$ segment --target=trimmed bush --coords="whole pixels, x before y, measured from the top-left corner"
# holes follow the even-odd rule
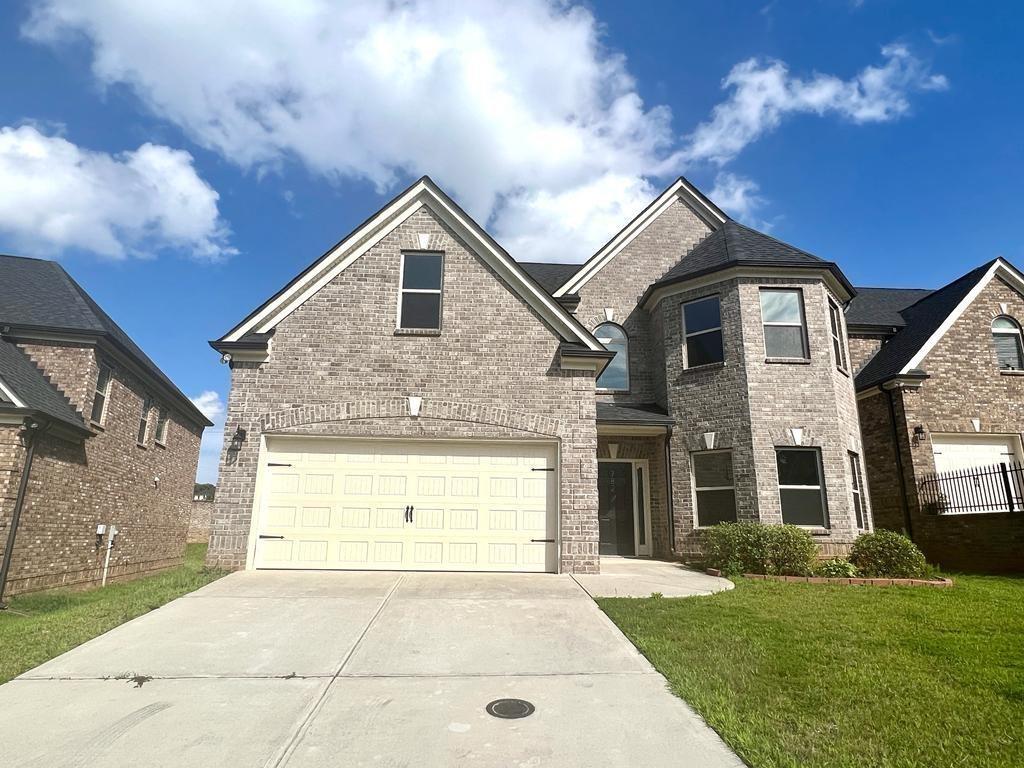
[[[919,578],[927,573],[928,567],[924,556],[915,544],[902,534],[886,530],[861,535],[853,544],[849,559],[858,569],[862,576],[869,578]]]
[[[839,558],[834,558],[829,560],[817,563],[814,569],[814,576],[833,578],[853,578],[858,576],[858,570],[856,566],[847,560]]]
[[[724,523],[707,528],[703,533],[703,545],[707,566],[721,570],[726,575],[749,573],[775,575],[807,575],[811,573],[817,549],[811,536],[807,531],[792,525],[768,525],[757,523]]]

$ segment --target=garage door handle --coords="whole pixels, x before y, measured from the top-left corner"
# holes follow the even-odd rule
[[[533,543],[555,543],[555,539],[531,539],[530,541]]]
[[[262,535],[262,534],[257,537],[262,540],[266,539],[275,540],[283,540],[285,537],[282,535]]]
[[[270,467],[292,467],[292,464],[286,463],[281,463],[269,462],[267,466]]]
[[[532,471],[551,472],[555,472],[555,468],[541,467],[536,467],[531,470]]]

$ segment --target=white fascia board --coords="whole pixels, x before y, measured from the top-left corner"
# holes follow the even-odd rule
[[[1018,291],[1024,293],[1024,276],[1010,265],[1001,259],[997,259],[985,274],[967,294],[905,366],[901,370],[901,375],[920,367],[927,356],[939,341],[980,294],[993,278],[997,275],[1016,287]]]
[[[716,228],[726,220],[721,214],[704,204],[699,195],[683,178],[678,179],[626,227],[601,248],[582,268],[552,294],[556,298],[579,291],[592,278],[663,213],[675,203],[685,197],[685,203],[713,228]]]
[[[0,378],[0,391],[15,407],[22,408],[26,408],[26,405],[4,381]]]
[[[461,235],[487,263],[521,295],[564,338],[576,340],[595,350],[604,349],[566,310],[529,280],[518,264],[493,244],[474,222],[450,205],[425,181],[421,181],[333,249],[308,271],[307,278],[298,282],[229,334],[223,341],[236,341],[251,331],[267,333],[354,262],[399,226],[423,206],[428,207]]]

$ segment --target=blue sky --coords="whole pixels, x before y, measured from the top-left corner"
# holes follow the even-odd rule
[[[430,174],[521,259],[582,261],[674,176],[684,174],[737,218],[841,265],[855,285],[936,286],[999,254],[1024,264],[1020,180],[1024,169],[1024,91],[1019,45],[1023,14],[1014,3],[988,4],[983,14],[962,3],[852,1],[569,3],[417,0],[403,3],[258,2],[238,3],[51,0],[5,4],[0,27],[0,252],[58,259],[191,397],[197,397],[218,423],[205,442],[199,478],[214,479],[229,373],[207,345],[422,172]]]

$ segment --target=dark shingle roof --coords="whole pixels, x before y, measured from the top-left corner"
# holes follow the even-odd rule
[[[518,262],[525,272],[551,294],[560,287],[580,269],[581,265],[573,263]]]
[[[0,326],[26,327],[82,333],[107,338],[120,347],[152,377],[173,395],[179,408],[199,423],[209,425],[209,421],[142,350],[91,298],[57,262],[12,256],[0,256]]]
[[[737,266],[798,267],[813,267],[829,269],[851,294],[855,291],[837,265],[729,219],[697,245],[659,280],[652,287],[683,281]]]
[[[26,408],[46,415],[85,432],[89,431],[82,418],[65,397],[53,387],[36,365],[13,343],[0,339],[0,378]],[[9,408],[16,405],[0,393],[0,405]]]
[[[856,287],[857,293],[846,310],[846,323],[851,326],[875,326],[887,328],[901,328],[906,324],[901,312],[932,293],[933,289],[888,288]]]
[[[654,404],[646,404],[631,406],[626,406],[599,402],[596,407],[597,413],[596,418],[598,423],[630,424],[636,425],[672,426],[676,421],[666,414],[664,410]]]
[[[924,298],[905,308],[900,313],[904,327],[885,343],[878,352],[856,376],[855,382],[857,390],[869,388],[884,382],[898,375],[962,300],[987,272],[994,262],[990,261],[943,287],[927,294]]]

